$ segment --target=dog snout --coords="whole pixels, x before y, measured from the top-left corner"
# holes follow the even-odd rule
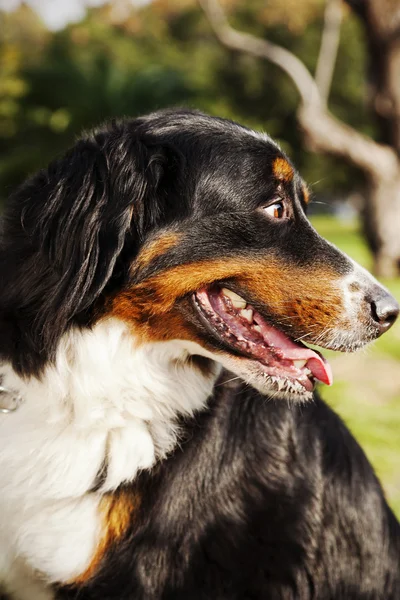
[[[382,335],[384,333],[393,325],[397,318],[400,310],[399,304],[391,294],[379,286],[374,289],[366,298],[370,308],[370,314],[374,322],[378,329],[378,335]]]
[[[353,335],[359,336],[361,342],[361,346],[379,337],[387,331],[395,322],[400,312],[400,308],[399,304],[389,291],[368,272],[358,264],[354,263],[353,269],[350,275],[347,279],[344,296],[345,298],[345,313],[349,322]]]

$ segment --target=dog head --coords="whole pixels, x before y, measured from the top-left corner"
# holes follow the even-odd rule
[[[315,379],[331,383],[330,367],[317,352],[306,347],[302,341],[337,350],[352,352],[379,336],[393,324],[399,310],[396,300],[370,275],[316,233],[305,215],[309,191],[288,158],[268,136],[251,131],[235,123],[189,111],[163,111],[137,120],[112,123],[82,138],[70,151],[26,183],[11,197],[3,222],[0,272],[4,283],[0,298],[1,353],[23,374],[37,374],[54,357],[59,340],[70,327],[90,327],[99,320],[115,316],[127,323],[139,344],[182,340],[188,354],[218,361],[265,393],[278,392],[290,398],[310,397]]]

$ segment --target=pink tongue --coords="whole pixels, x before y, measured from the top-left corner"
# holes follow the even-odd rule
[[[253,318],[260,326],[262,334],[268,345],[273,346],[280,350],[284,359],[293,360],[307,360],[307,368],[309,368],[315,378],[328,385],[332,385],[333,379],[332,371],[328,362],[318,353],[300,344],[293,341],[282,332],[267,324],[257,312]]]

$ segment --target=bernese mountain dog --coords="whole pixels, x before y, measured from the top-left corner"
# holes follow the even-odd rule
[[[355,351],[385,332],[394,323],[400,307],[375,279],[317,233],[305,216],[310,193],[289,159],[267,134],[257,133],[235,123],[188,110],[168,110],[133,120],[114,121],[83,136],[71,150],[27,181],[9,199],[1,224],[0,271],[0,586],[5,598],[15,600],[400,600],[400,528],[365,455],[337,415],[325,405],[314,390],[315,381],[332,383],[331,369],[321,354],[303,343],[343,351]]]

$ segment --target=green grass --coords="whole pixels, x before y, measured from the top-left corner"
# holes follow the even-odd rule
[[[400,517],[400,325],[398,324],[364,352],[353,355],[346,355],[330,352],[324,352],[332,364],[334,375],[334,385],[330,388],[323,387],[321,391],[324,398],[342,417],[364,449],[383,485],[388,500],[398,517]],[[312,219],[313,224],[320,233],[369,270],[372,265],[371,256],[359,232],[356,222],[343,222],[333,217],[325,216],[317,216]],[[400,278],[393,281],[382,281],[400,301]]]

